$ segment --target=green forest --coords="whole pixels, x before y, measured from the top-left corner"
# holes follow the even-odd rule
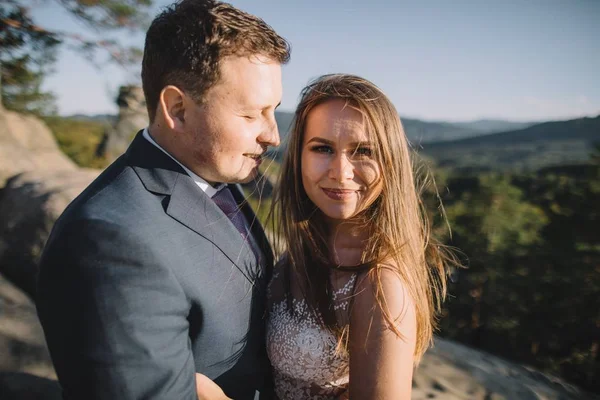
[[[442,196],[452,233],[450,239],[442,222],[438,221],[438,231],[443,232],[445,242],[461,250],[466,268],[454,272],[441,323],[441,335],[562,377],[572,383],[591,391],[600,392],[600,237],[598,226],[600,219],[600,149],[596,148],[596,153],[590,157],[588,164],[548,167],[528,174],[501,172],[470,174],[451,172],[439,184],[443,189]]]

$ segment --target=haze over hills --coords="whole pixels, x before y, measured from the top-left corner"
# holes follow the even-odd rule
[[[403,127],[408,138],[413,144],[418,145],[431,142],[456,140],[461,138],[477,136],[485,134],[523,128],[534,124],[535,123],[517,122],[498,120],[481,120],[455,123],[440,121],[426,121],[418,119],[401,117]],[[289,131],[293,117],[293,113],[285,111],[276,111],[276,117],[282,141],[286,137]]]
[[[452,122],[452,125],[477,131],[481,133],[490,133],[503,132],[521,129],[537,124],[539,122],[518,122],[493,119],[480,119],[480,120],[461,122]]]
[[[425,143],[437,141],[444,141],[479,135],[483,133],[473,128],[457,126],[451,123],[445,122],[431,122],[408,118],[401,118],[401,119],[405,133],[410,141],[415,145],[419,145]]]
[[[467,137],[471,137],[489,133],[506,131],[525,127],[533,123],[514,122],[501,120],[482,120],[467,122],[461,122],[453,123],[441,121],[427,121],[411,118],[402,118],[402,123],[408,138],[413,144],[418,145],[425,143],[454,140]],[[294,114],[293,112],[285,111],[276,111],[276,119],[283,143],[290,129]],[[116,116],[108,114],[87,115],[83,114],[76,114],[65,117],[69,119],[100,122],[105,123],[114,123]]]
[[[600,142],[600,115],[593,117],[588,117],[564,121],[557,121],[541,123],[522,129],[460,139],[454,141],[429,143],[423,146],[422,153],[434,159],[441,166],[481,170],[502,169],[513,169],[534,170],[539,168],[553,165],[580,164],[587,162],[595,144]]]
[[[583,118],[566,121],[556,121],[533,124],[500,120],[481,120],[469,122],[433,122],[407,118],[402,119],[405,131],[414,148],[421,153],[435,160],[437,165],[453,168],[475,170],[491,170],[506,169],[533,170],[548,166],[570,164],[579,164],[587,162],[595,142],[600,142],[600,116],[589,118]],[[286,147],[287,138],[293,118],[293,112],[277,111],[276,118],[283,144],[279,148],[270,150],[271,155],[277,159],[281,159]],[[92,121],[105,124],[115,120],[115,116],[105,114],[88,116],[79,114],[66,118]],[[495,130],[501,128],[508,128],[501,132]]]

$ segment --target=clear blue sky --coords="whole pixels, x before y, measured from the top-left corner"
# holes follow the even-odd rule
[[[492,118],[515,120],[563,119],[600,114],[600,0],[415,0],[411,1],[377,0],[231,0],[231,4],[261,17],[292,43],[292,59],[284,68],[284,94],[281,109],[292,110],[295,106],[301,89],[311,79],[325,73],[344,72],[361,75],[379,85],[393,101],[401,116],[452,121]],[[44,87],[57,93],[60,114],[66,115],[76,113],[116,113],[117,109],[113,99],[119,85],[135,80],[140,70],[126,73],[115,67],[97,69],[67,49],[62,49],[53,75],[48,78]],[[33,16],[41,26],[85,33],[85,27],[76,22],[52,2],[36,4]],[[143,46],[143,34],[129,35],[128,41]],[[156,10],[170,1],[158,0]]]

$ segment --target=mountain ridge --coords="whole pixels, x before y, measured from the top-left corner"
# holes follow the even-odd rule
[[[434,142],[422,145],[420,152],[436,161],[441,166],[461,169],[466,168],[478,170],[495,170],[512,169],[535,170],[540,168],[559,165],[588,163],[594,145],[600,142],[600,115],[593,117],[586,117],[562,121],[543,122],[518,130],[481,135],[452,141]]]

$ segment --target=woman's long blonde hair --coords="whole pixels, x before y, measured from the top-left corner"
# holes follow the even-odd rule
[[[284,256],[305,283],[304,295],[312,309],[320,312],[326,327],[336,333],[341,342],[345,328],[338,325],[333,311],[329,275],[330,256],[327,239],[329,233],[316,207],[308,197],[302,184],[301,167],[301,155],[305,129],[308,115],[316,106],[333,99],[340,99],[363,114],[366,129],[375,148],[373,154],[380,166],[382,182],[382,192],[375,202],[362,214],[363,220],[370,232],[362,259],[362,263],[369,263],[375,296],[388,325],[398,336],[402,336],[396,327],[395,318],[387,309],[380,281],[381,268],[392,268],[404,283],[415,305],[417,325],[415,365],[431,343],[438,313],[446,291],[446,266],[448,258],[443,247],[431,241],[429,226],[415,181],[411,153],[399,116],[394,106],[379,88],[367,80],[353,75],[333,74],[317,78],[302,91],[301,100],[296,110],[287,148],[281,169],[278,186],[273,199],[272,225],[283,244],[275,246],[279,257]]]

